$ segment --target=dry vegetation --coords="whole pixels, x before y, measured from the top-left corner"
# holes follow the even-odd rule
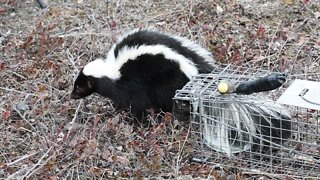
[[[49,1],[47,9],[40,9],[34,1],[0,0],[0,167],[0,178],[17,179],[23,178],[32,179],[87,179],[99,178],[106,179],[115,177],[128,178],[180,178],[184,179],[213,177],[217,179],[242,179],[248,176],[234,169],[219,169],[190,161],[192,154],[192,147],[186,140],[189,134],[187,119],[179,118],[174,120],[170,114],[163,115],[161,121],[155,121],[150,118],[144,123],[132,122],[125,112],[118,113],[111,102],[98,96],[91,96],[81,101],[70,100],[69,94],[78,71],[83,65],[97,57],[104,56],[119,35],[132,28],[146,27],[185,36],[209,48],[218,62],[235,64],[280,71],[287,69],[293,74],[319,80],[320,66],[319,58],[320,50],[320,3],[316,0],[290,0],[272,1],[230,0],[226,1],[208,0],[144,0],[102,1],[96,0],[88,1],[79,0]]]

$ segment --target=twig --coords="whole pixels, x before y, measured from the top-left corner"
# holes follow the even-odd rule
[[[0,47],[2,47],[2,42],[6,37],[7,39],[7,36],[11,34],[11,30],[9,30],[9,31],[4,34],[5,35],[0,36]]]
[[[280,26],[281,26],[281,22],[280,22],[273,34],[269,45],[267,50],[266,51],[266,55],[268,55],[274,40],[276,35],[278,31]]]
[[[33,96],[37,96],[37,95],[33,93],[29,93],[17,90],[13,89],[11,89],[4,87],[0,87],[0,89],[11,92],[14,92],[22,94],[32,95]]]
[[[11,166],[19,162],[32,156],[38,153],[39,152],[35,152],[35,153],[30,154],[22,156],[22,157],[12,162],[6,164],[7,166]]]
[[[55,174],[57,177],[61,175],[63,175],[64,171],[68,171],[69,172],[71,168],[73,168],[77,165],[75,164],[79,164],[79,162],[77,159],[76,162],[74,161],[64,166],[64,168],[60,170],[59,171],[57,174]],[[79,172],[76,173],[79,175]],[[69,176],[72,177],[73,177],[73,175]]]
[[[20,74],[16,72],[12,71],[12,75],[13,74],[25,80],[27,79],[27,78]]]
[[[290,72],[291,75],[293,71],[295,66],[294,65],[295,65],[297,60],[298,60],[298,57],[304,46],[305,46],[306,42],[303,42],[301,46],[298,50],[298,52],[297,52],[295,57],[292,63],[293,65],[291,69]]]
[[[278,55],[276,53],[274,54],[272,54],[268,56],[265,56],[255,60],[251,60],[255,63],[262,61],[265,61],[263,60],[268,59],[272,57]]]
[[[63,34],[59,34],[51,35],[51,37],[58,37],[63,38],[72,37],[87,36],[93,35],[94,36],[110,37],[113,35],[109,33],[99,33],[89,32],[87,33],[75,33]]]
[[[34,133],[32,131],[23,127],[20,127],[16,130],[25,131],[30,133]]]
[[[26,179],[30,179],[28,178],[32,175],[43,166],[47,163],[41,163],[42,161],[49,153],[53,148],[53,146],[51,146],[45,154],[38,160],[37,164],[34,165],[30,170],[25,173],[24,177],[26,177]],[[54,155],[54,154],[48,158],[47,159],[45,162],[48,162]],[[38,167],[37,169],[35,168]]]
[[[66,51],[69,61],[70,61],[70,62],[74,68],[75,73],[73,74],[78,74],[79,72],[79,71],[75,64],[75,60],[73,59],[75,59],[73,55],[71,54],[69,50]],[[85,53],[83,53],[77,57],[77,59],[81,58]]]
[[[223,166],[221,164],[217,164],[213,166],[212,167],[207,177],[208,180],[212,178],[212,173],[215,171],[215,172],[219,172],[220,174],[220,176],[224,177],[225,175]],[[215,169],[219,168],[219,170],[217,170]]]
[[[31,126],[35,133],[38,137],[42,137],[34,126],[26,119],[24,115],[22,115],[20,111],[18,109],[14,108],[12,109],[17,112],[19,116]],[[44,134],[43,135],[43,137],[47,145],[48,148],[50,146],[48,142],[46,134],[43,132],[41,128],[40,129],[40,133]],[[31,130],[27,131],[30,132],[30,131]]]
[[[179,165],[181,162],[182,158],[182,154],[185,144],[188,140],[188,139],[190,132],[191,127],[190,125],[188,129],[187,136],[185,138],[181,147],[179,147],[178,157],[177,158],[175,172],[177,176],[179,172],[180,167],[179,169]]]
[[[41,137],[39,133],[38,133],[36,128],[26,119],[24,115],[22,115],[20,111],[14,107],[13,110],[17,112],[21,119],[22,118],[25,122],[29,123],[27,124],[31,126],[29,127],[33,127],[32,128],[36,134],[40,137]]]
[[[77,118],[78,113],[83,101],[82,99],[81,99],[78,105],[74,116],[72,120],[69,124],[68,133],[66,137],[68,138],[71,132],[71,131],[73,128],[75,121]]]
[[[274,174],[262,172],[255,170],[257,171],[252,170],[254,171],[249,172],[251,171],[246,171],[242,172],[242,174],[251,175],[261,175],[271,177],[279,177],[280,179],[281,175],[279,174]]]
[[[281,53],[284,47],[288,41],[288,40],[287,38],[281,47],[278,54],[277,59],[278,61],[280,59]]]
[[[43,0],[37,0],[38,3],[41,9],[45,9],[47,7]]]
[[[21,179],[19,175],[23,173],[25,170],[26,172],[26,168],[24,168],[20,167],[19,170],[12,174],[7,177],[6,180],[10,180]]]
[[[270,53],[271,46],[274,44],[274,40],[277,33],[281,25],[281,22],[280,22],[275,31],[273,35],[267,50],[266,53],[267,58],[269,54],[270,57],[269,53]],[[267,64],[269,72],[270,70],[270,58],[268,58],[268,63]]]

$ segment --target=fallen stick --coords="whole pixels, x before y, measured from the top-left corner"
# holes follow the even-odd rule
[[[41,9],[45,9],[47,7],[43,0],[37,0],[38,3]]]

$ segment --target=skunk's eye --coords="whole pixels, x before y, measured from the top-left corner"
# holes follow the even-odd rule
[[[83,91],[83,87],[82,89],[78,84],[76,87],[76,91],[80,93]]]

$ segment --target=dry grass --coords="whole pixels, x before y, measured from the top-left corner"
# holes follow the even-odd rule
[[[236,171],[221,171],[209,166],[190,162],[189,159],[192,155],[192,147],[186,140],[189,133],[186,119],[181,118],[174,121],[169,114],[164,115],[160,123],[150,119],[144,123],[131,122],[125,112],[119,113],[115,112],[112,102],[97,96],[78,101],[70,100],[69,94],[78,71],[83,65],[97,57],[104,56],[119,35],[133,28],[146,27],[185,36],[209,48],[219,62],[266,68],[272,70],[281,71],[288,69],[295,75],[319,80],[319,66],[320,37],[319,12],[320,6],[317,1],[233,1],[198,0],[153,1],[149,0],[139,1],[80,1],[56,1],[48,3],[49,8],[41,10],[33,1],[0,0],[0,79],[0,116],[0,178],[17,179],[23,178],[38,179],[83,179],[120,177],[125,178],[178,178],[185,179],[199,177],[205,178],[210,177],[240,179],[245,177]]]

